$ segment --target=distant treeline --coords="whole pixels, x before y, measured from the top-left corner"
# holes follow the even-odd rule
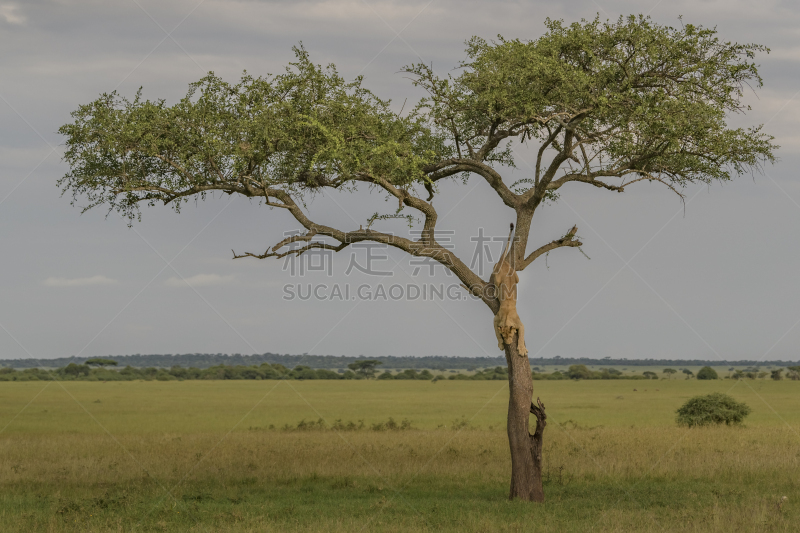
[[[336,371],[325,369],[313,369],[309,366],[299,365],[291,370],[280,364],[263,363],[259,365],[243,366],[219,365],[202,369],[194,367],[187,368],[175,366],[168,369],[156,367],[139,368],[128,366],[121,369],[115,369],[71,363],[66,366],[53,370],[34,368],[19,370],[9,367],[0,368],[0,381],[44,381],[48,380],[71,381],[116,381],[155,380],[162,381],[185,380],[278,380],[282,379],[299,380],[351,380],[368,379],[374,375],[350,371]],[[377,379],[426,380],[444,379],[444,376],[436,376],[428,370],[407,369],[397,373],[385,372],[377,376]]]
[[[276,364],[291,368],[301,365],[314,369],[343,369],[353,362],[374,357],[359,356],[355,357],[324,355],[296,355],[267,353],[250,355],[234,354],[195,354],[111,355],[105,356],[116,361],[121,367],[129,366],[137,368],[157,367],[168,368],[175,366],[205,369],[221,365],[232,366],[257,366],[263,363]],[[737,361],[646,359],[624,359],[562,358],[557,356],[553,358],[538,358],[530,360],[532,366],[545,367],[549,365],[567,366],[578,364],[593,366],[729,366],[787,366],[800,364],[796,362],[743,360]],[[383,362],[383,367],[392,369],[469,370],[506,365],[504,357],[412,356],[386,356],[378,358]],[[63,357],[43,360],[27,359],[0,360],[0,366],[20,369],[42,367],[55,368],[64,367],[71,363],[84,364],[89,357]]]
[[[314,369],[305,365],[299,365],[291,370],[280,364],[263,363],[259,365],[219,365],[203,369],[192,367],[187,368],[175,366],[168,369],[156,367],[137,368],[130,366],[120,369],[114,369],[103,367],[98,368],[82,364],[71,363],[66,366],[53,370],[35,368],[18,370],[8,367],[0,368],[0,381],[43,381],[48,380],[77,381],[123,381],[146,380],[170,381],[175,380],[278,380],[282,379],[299,380],[356,380],[373,378],[379,380],[425,380],[429,381],[450,380],[508,380],[508,370],[501,366],[476,371],[470,374],[435,374],[429,370],[406,369],[401,371],[376,373],[373,368],[366,373],[351,370],[335,371],[327,369]],[[570,372],[555,372],[550,374],[533,371],[534,379],[570,379]],[[640,376],[623,376],[618,372],[597,373],[598,378],[602,375],[606,379],[645,379]]]
[[[414,369],[376,373],[375,365],[349,370],[314,369],[301,364],[290,370],[281,364],[241,365],[232,366],[220,365],[203,369],[192,367],[187,368],[175,366],[168,369],[156,367],[137,368],[130,366],[119,369],[71,363],[67,366],[52,370],[36,368],[20,370],[9,367],[0,368],[0,381],[128,381],[143,380],[147,381],[200,380],[353,380],[367,379],[388,380],[425,380],[434,382],[444,380],[508,380],[508,370],[502,366],[478,370],[468,374],[461,373],[435,374],[426,368],[421,371]],[[604,368],[594,371],[583,365],[571,365],[568,370],[547,373],[536,367],[532,371],[533,380],[584,380],[588,379],[623,380],[659,379],[658,373],[646,371],[641,374],[624,374],[615,368]],[[764,378],[768,373],[744,373],[740,371],[725,379]],[[703,375],[706,369],[698,372],[697,379],[719,379],[713,369],[707,367],[708,375]],[[800,366],[787,368],[789,379],[800,380]],[[673,369],[665,369],[660,379],[670,379],[678,372]],[[783,380],[782,369],[772,371],[771,379]],[[94,359],[95,363],[109,365],[114,361]],[[685,369],[686,379],[693,379],[695,374]]]

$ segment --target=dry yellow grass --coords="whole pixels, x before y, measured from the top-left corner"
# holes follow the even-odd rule
[[[510,464],[502,420],[506,396],[501,383],[299,383],[274,389],[246,418],[242,418],[274,383],[183,382],[110,384],[84,383],[52,384],[3,384],[0,395],[4,426],[36,393],[41,393],[0,435],[0,529],[26,531],[188,530],[199,531],[418,531],[797,531],[800,503],[800,438],[793,427],[798,388],[791,383],[756,383],[731,391],[755,409],[745,428],[676,428],[671,418],[683,396],[731,387],[734,383],[652,382],[646,394],[640,383],[617,386],[593,382],[536,384],[552,415],[545,437],[546,503],[539,506],[505,501]],[[315,418],[318,413],[328,420],[365,420],[366,424],[408,417],[417,429],[396,431],[271,430],[266,428]],[[470,426],[453,430],[453,422],[476,414]]]

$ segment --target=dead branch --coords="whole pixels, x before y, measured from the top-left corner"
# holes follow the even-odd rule
[[[537,421],[534,433],[531,437],[540,443],[545,426],[547,417],[545,411],[545,407],[542,401],[537,396],[537,405],[531,402],[530,413],[535,415]]]
[[[579,240],[575,238],[577,231],[577,226],[573,226],[569,232],[561,238],[551,242],[538,248],[527,257],[517,269],[519,271],[523,270],[538,257],[554,249],[562,247],[580,247],[583,243]]]
[[[349,245],[349,243],[341,243],[340,245],[336,246],[320,242],[311,242],[305,246],[298,248],[289,250],[285,252],[276,252],[280,247],[277,245],[270,250],[269,248],[264,254],[256,254],[249,252],[239,255],[232,249],[233,259],[237,259],[245,257],[251,257],[259,259],[264,259],[269,257],[282,258],[294,254],[298,256],[312,249],[320,249],[329,250],[337,252],[343,249]]]

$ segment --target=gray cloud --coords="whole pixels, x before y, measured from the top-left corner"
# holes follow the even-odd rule
[[[224,285],[231,283],[235,280],[235,276],[231,275],[207,274],[198,274],[193,276],[185,278],[171,277],[164,282],[165,285],[171,287],[198,287]]]
[[[96,275],[91,277],[75,278],[49,277],[44,280],[42,284],[49,287],[71,287],[102,286],[115,285],[119,283],[117,280],[101,275]]]
[[[7,24],[14,25],[22,25],[26,22],[26,18],[21,13],[20,7],[16,4],[12,3],[2,3],[0,6],[0,16]]]

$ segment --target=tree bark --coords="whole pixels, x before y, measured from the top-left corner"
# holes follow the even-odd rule
[[[544,502],[544,495],[542,485],[542,451],[543,433],[546,422],[544,406],[537,397],[538,406],[532,403],[533,386],[530,366],[528,356],[520,356],[517,349],[516,338],[511,345],[505,345],[505,351],[509,373],[509,399],[507,427],[512,463],[510,491],[510,499],[519,499],[525,501]],[[532,436],[529,431],[529,416],[532,412],[536,417],[536,428]]]

